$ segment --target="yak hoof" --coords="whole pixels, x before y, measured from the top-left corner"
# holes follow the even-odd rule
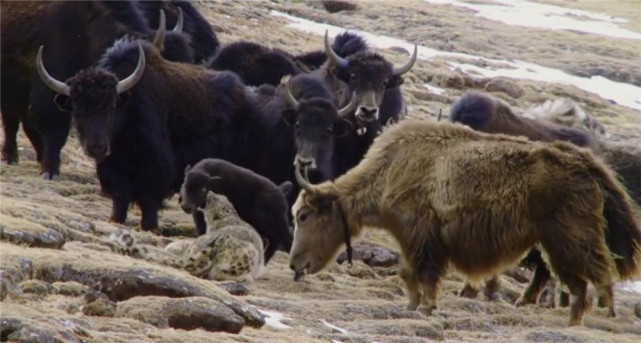
[[[417,310],[417,309],[419,305],[418,303],[409,303],[406,309],[409,311],[413,311]]]
[[[466,284],[463,289],[459,292],[459,296],[472,299],[476,298],[478,294],[478,290],[475,289],[475,288],[468,284]]]
[[[41,175],[42,179],[44,180],[48,180],[55,181],[59,180],[59,175],[57,174],[53,174],[49,172],[43,172]]]
[[[417,311],[425,315],[426,316],[431,316],[433,311],[434,310],[436,309],[436,305],[423,305],[423,304],[418,307]]]

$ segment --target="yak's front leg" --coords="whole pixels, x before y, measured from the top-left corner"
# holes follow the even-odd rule
[[[420,304],[418,308],[418,311],[428,316],[432,314],[433,310],[437,308],[436,299],[440,282],[441,275],[436,273],[430,272],[432,273],[422,273],[418,275],[419,282],[421,286],[422,292],[420,300]]]
[[[404,266],[400,273],[400,277],[405,281],[408,293],[409,303],[407,307],[408,310],[413,311],[417,309],[420,303],[421,296],[420,287],[416,274],[412,272],[410,268]]]
[[[145,231],[155,231],[159,230],[158,217],[157,213],[160,208],[162,204],[162,199],[156,199],[151,196],[142,196],[138,201],[142,214],[140,225],[141,229]]]

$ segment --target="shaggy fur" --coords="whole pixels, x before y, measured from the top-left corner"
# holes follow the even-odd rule
[[[244,86],[234,74],[226,72],[215,73],[204,68],[188,64],[170,62],[163,59],[156,48],[148,42],[122,39],[107,51],[97,67],[79,73],[66,81],[71,88],[71,96],[66,102],[71,109],[81,144],[97,162],[98,177],[104,193],[113,199],[111,220],[120,223],[125,221],[129,204],[136,201],[142,211],[141,227],[145,230],[158,228],[157,212],[165,198],[178,190],[182,182],[185,166],[195,163],[206,157],[220,157],[251,168],[256,166],[255,156],[261,156],[265,142],[262,111],[246,96]],[[117,95],[113,84],[134,72],[139,56],[138,43],[143,46],[147,61],[142,78],[129,92]]]
[[[2,52],[0,66],[1,112],[5,131],[2,158],[9,163],[18,163],[16,137],[21,121],[24,130],[36,151],[43,179],[58,179],[60,164],[60,151],[64,145],[69,131],[71,118],[69,113],[61,111],[53,102],[55,94],[38,77],[34,78],[36,53],[40,45],[44,45],[44,58],[46,68],[53,77],[63,81],[79,70],[90,66],[117,39],[127,33],[150,34],[145,19],[132,3],[128,1],[1,1],[2,22],[0,27]]]
[[[515,115],[509,105],[501,100],[481,93],[469,92],[463,95],[452,107],[449,118],[453,122],[461,123],[469,126],[475,130],[490,133],[500,133],[517,136],[525,136],[531,140],[549,142],[556,140],[571,142],[579,146],[594,146],[594,142],[589,135],[579,130],[540,121],[533,120]]]
[[[610,135],[602,124],[595,118],[586,112],[577,104],[572,100],[567,98],[553,100],[548,100],[539,105],[529,109],[523,113],[523,117],[529,118],[535,120],[543,120],[564,126],[586,131],[599,138],[610,138]]]
[[[410,307],[430,314],[435,305],[440,280],[449,264],[474,280],[495,274],[519,261],[524,254],[535,245],[540,245],[551,268],[573,295],[569,325],[580,325],[585,308],[587,282],[591,282],[607,302],[613,316],[612,284],[617,278],[628,279],[639,274],[641,259],[641,232],[633,220],[630,199],[611,171],[588,151],[563,142],[539,143],[502,135],[486,135],[460,125],[407,119],[385,130],[376,140],[361,163],[333,182],[327,182],[302,192],[292,210],[296,217],[293,247],[290,256],[291,267],[297,272],[318,272],[330,261],[344,241],[341,211],[345,214],[349,236],[358,236],[364,227],[378,227],[390,232],[400,244],[407,266],[403,274],[408,288]]]
[[[185,171],[185,178],[180,190],[180,198],[181,206],[186,213],[194,213],[194,220],[201,234],[206,230],[203,220],[198,218],[197,209],[203,207],[206,201],[205,194],[210,191],[223,195],[229,199],[241,218],[255,228],[267,243],[264,260],[268,262],[277,250],[290,251],[292,238],[288,215],[288,205],[285,197],[291,190],[291,183],[287,182],[278,187],[268,179],[249,170],[220,159],[204,159]]]
[[[169,1],[136,1],[137,6],[148,20],[150,27],[157,28],[159,23],[158,13],[161,8],[166,12],[167,27],[172,28],[175,26],[178,15],[178,8],[182,8],[184,19],[184,27],[183,32],[191,37],[188,41],[193,58],[193,62],[199,64],[212,57],[218,49],[220,44],[211,26],[208,22],[189,1],[175,0]],[[168,31],[167,39],[170,39],[170,32]]]

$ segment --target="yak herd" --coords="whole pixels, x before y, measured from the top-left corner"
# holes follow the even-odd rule
[[[452,108],[449,123],[404,118],[406,110],[400,87],[417,59],[417,46],[406,63],[397,67],[372,50],[360,36],[345,31],[331,42],[326,33],[322,49],[297,55],[245,41],[221,45],[206,19],[187,1],[145,1],[2,2],[2,115],[4,134],[2,160],[10,165],[19,162],[16,137],[20,122],[35,150],[44,180],[60,177],[60,152],[73,125],[84,153],[95,161],[102,192],[113,200],[110,221],[124,224],[130,204],[136,203],[142,211],[141,229],[158,230],[158,212],[165,198],[179,192],[182,210],[193,215],[199,234],[205,234],[206,223],[200,210],[206,206],[209,190],[227,197],[242,219],[256,229],[265,243],[265,264],[279,249],[290,253],[290,265],[296,279],[324,268],[344,243],[351,261],[351,240],[367,226],[388,230],[399,242],[405,262],[401,275],[407,286],[410,309],[430,313],[436,306],[439,281],[451,265],[468,276],[467,290],[474,289],[471,283],[486,279],[486,294],[492,299],[498,288],[498,273],[524,258],[535,266],[535,276],[516,305],[535,303],[545,282],[554,275],[572,295],[570,325],[580,324],[586,305],[587,282],[593,284],[610,316],[615,316],[612,288],[613,282],[638,276],[641,262],[641,232],[633,217],[639,197],[639,161],[619,163],[615,154],[604,154],[592,135],[578,129],[515,115],[506,103],[482,93],[466,93]]]

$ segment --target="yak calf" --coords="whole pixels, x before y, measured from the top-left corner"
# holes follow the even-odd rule
[[[573,295],[569,325],[581,325],[586,303],[587,282],[591,282],[607,302],[610,316],[614,316],[612,285],[616,278],[628,279],[638,274],[641,260],[641,232],[632,218],[631,200],[612,172],[589,152],[563,142],[541,143],[508,136],[483,134],[460,125],[407,119],[383,131],[358,165],[334,181],[312,186],[297,172],[297,179],[303,189],[292,209],[295,219],[294,240],[290,254],[290,266],[298,277],[305,272],[316,273],[326,266],[344,242],[350,248],[350,238],[360,234],[365,226],[381,228],[390,232],[400,244],[406,267],[402,275],[406,283],[410,300],[408,308],[430,314],[435,307],[439,283],[448,266],[454,267],[472,279],[482,279],[516,263],[531,247],[540,246],[552,268]]]

